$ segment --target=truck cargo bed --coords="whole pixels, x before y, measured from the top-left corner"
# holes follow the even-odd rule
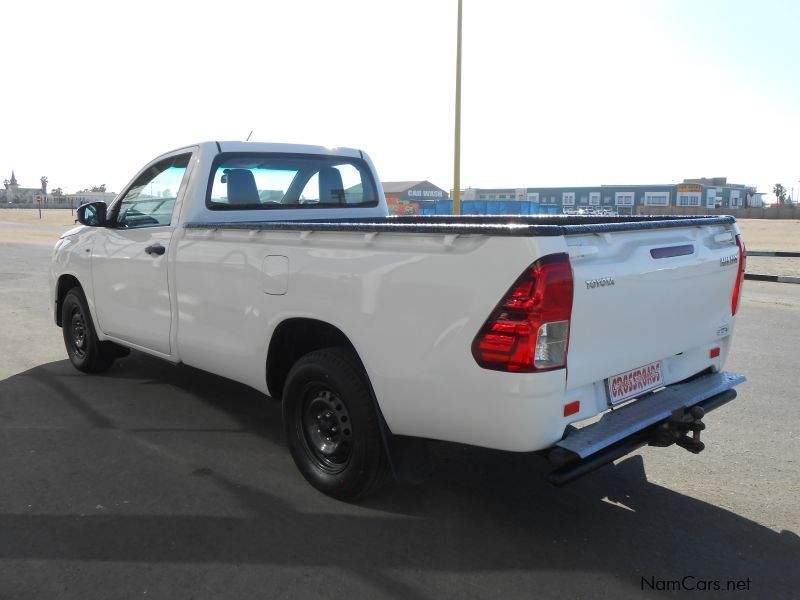
[[[184,227],[191,229],[223,229],[313,231],[355,231],[367,233],[394,232],[506,236],[528,237],[607,233],[623,231],[661,229],[680,227],[723,225],[736,222],[733,216],[582,216],[578,215],[500,216],[436,216],[390,217],[382,218],[268,221],[269,211],[264,211],[264,220],[187,222]]]

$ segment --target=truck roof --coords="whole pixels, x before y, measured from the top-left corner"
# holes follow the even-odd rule
[[[328,147],[315,145],[280,143],[234,141],[206,141],[185,145],[160,154],[155,160],[174,154],[182,150],[188,150],[199,147],[213,155],[219,152],[254,153],[280,153],[326,155],[331,156],[343,156],[353,158],[366,158],[365,153],[357,149],[346,147]]]
[[[204,142],[200,145],[217,145],[220,151],[225,152],[261,152],[278,153],[309,154],[343,156],[358,158],[362,156],[361,150],[345,147],[329,147],[314,145],[283,143],[249,142],[235,141],[212,141]]]

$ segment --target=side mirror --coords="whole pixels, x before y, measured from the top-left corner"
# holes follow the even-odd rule
[[[98,201],[81,205],[76,211],[77,221],[83,225],[92,226],[104,226],[106,223],[106,213],[107,207],[105,202]]]

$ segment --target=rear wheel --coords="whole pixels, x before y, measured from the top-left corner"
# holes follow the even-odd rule
[[[66,349],[70,360],[74,367],[81,371],[88,373],[94,373],[108,370],[117,355],[114,344],[106,341],[102,342],[98,340],[88,307],[84,293],[78,286],[68,291],[62,303],[62,331]]]
[[[295,463],[308,482],[321,492],[338,499],[354,499],[375,491],[387,479],[389,467],[381,435],[377,414],[363,370],[351,352],[341,348],[330,348],[310,353],[298,360],[289,372],[283,394],[283,422],[288,444]]]

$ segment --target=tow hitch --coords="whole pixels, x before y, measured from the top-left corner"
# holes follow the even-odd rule
[[[705,410],[700,406],[694,406],[689,409],[681,408],[674,410],[669,420],[659,425],[656,429],[648,446],[665,447],[675,444],[695,454],[702,452],[706,446],[700,439],[701,432],[706,428],[702,420],[705,415]],[[689,431],[693,432],[691,438],[687,435]]]
[[[736,398],[735,386],[745,381],[744,377],[734,373],[722,372],[705,375],[671,386],[619,409],[607,412],[599,421],[578,429],[570,428],[562,439],[551,448],[546,456],[556,468],[547,478],[554,485],[563,485],[646,445],[664,447],[675,444],[695,454],[704,450],[705,446],[700,438],[705,426],[702,420],[707,413]]]

